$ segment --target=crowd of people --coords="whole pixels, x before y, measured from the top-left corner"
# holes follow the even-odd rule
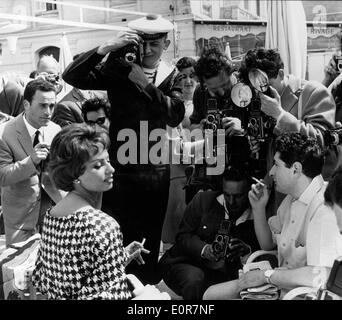
[[[342,255],[342,166],[341,156],[342,132],[335,130],[340,128],[341,74],[335,71],[334,58],[330,62],[323,83],[301,79],[284,74],[284,65],[277,50],[260,48],[249,50],[238,64],[214,47],[205,48],[199,57],[181,57],[173,67],[163,61],[162,56],[170,44],[168,35],[174,25],[160,16],[149,15],[128,23],[129,31],[122,31],[98,47],[75,56],[73,61],[61,74],[56,60],[50,56],[42,56],[28,80],[17,77],[5,81],[0,94],[0,177],[2,216],[7,246],[27,240],[36,233],[41,233],[40,247],[32,277],[33,286],[48,299],[170,299],[169,295],[159,291],[158,285],[162,280],[177,295],[186,300],[238,299],[242,290],[268,284],[278,287],[282,294],[298,286],[314,286],[319,273],[323,286],[335,260]],[[242,271],[250,255],[260,249],[277,251],[277,264],[266,270]],[[218,174],[210,174],[209,153],[218,162],[222,156],[224,166]],[[63,81],[72,86],[71,91],[62,96]],[[232,97],[232,92],[239,86],[245,94]],[[203,133],[202,140],[189,133],[194,131]],[[217,143],[223,135],[224,144]]]

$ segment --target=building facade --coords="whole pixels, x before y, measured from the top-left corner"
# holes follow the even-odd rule
[[[216,45],[224,50],[229,43],[232,58],[237,58],[248,50],[257,46],[264,45],[267,21],[267,0],[99,0],[95,1],[91,0],[62,0],[45,2],[41,0],[0,0],[0,14],[18,14],[38,18],[46,18],[53,19],[56,23],[46,23],[27,21],[11,21],[17,24],[19,31],[11,32],[1,25],[5,19],[0,19],[0,74],[10,72],[27,75],[36,68],[36,63],[41,54],[52,54],[59,60],[59,52],[62,47],[61,36],[66,35],[71,54],[75,55],[95,47],[112,37],[117,31],[101,29],[101,26],[110,26],[125,27],[128,21],[141,17],[137,13],[151,13],[160,14],[175,23],[176,29],[169,36],[171,44],[164,56],[171,63],[181,56],[197,56],[206,45]],[[307,79],[323,80],[323,69],[334,52],[341,51],[341,42],[338,36],[342,26],[342,1],[302,1],[306,14],[308,38],[308,56]],[[98,27],[86,27],[85,23],[98,25]],[[67,6],[70,4],[83,6],[82,10],[74,6]],[[101,11],[87,6],[102,7]],[[114,12],[106,11],[108,9],[123,10]],[[322,64],[322,68],[316,67]]]

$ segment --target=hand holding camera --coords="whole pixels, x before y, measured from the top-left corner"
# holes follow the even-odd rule
[[[251,253],[251,247],[245,243],[241,240],[237,238],[231,238],[229,242],[229,246],[230,252],[226,255],[227,262],[231,262],[239,258]]]
[[[203,249],[202,257],[207,260],[208,260],[212,262],[216,262],[220,259],[215,255],[213,247],[211,244],[206,244],[204,248]]]
[[[282,107],[281,106],[281,102],[280,97],[278,93],[274,88],[270,86],[269,88],[273,97],[273,98],[270,97],[262,93],[260,93],[261,108],[261,111],[265,113],[267,115],[277,120],[283,111]]]
[[[241,135],[245,132],[244,131],[242,128],[241,121],[239,118],[233,117],[224,117],[222,120],[222,126],[225,130],[226,135],[230,137],[234,136],[235,135]]]
[[[128,77],[130,80],[141,88],[143,89],[149,84],[148,80],[141,67],[134,63],[132,65],[131,71],[128,76]]]
[[[116,37],[110,39],[103,44],[98,48],[97,53],[101,55],[105,55],[112,51],[116,51],[128,45],[134,45],[138,46],[142,41],[137,31],[133,30],[129,30],[125,31],[120,31],[117,35]]]

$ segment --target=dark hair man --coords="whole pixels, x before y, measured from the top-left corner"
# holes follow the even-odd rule
[[[335,104],[333,98],[328,89],[318,82],[299,79],[291,75],[285,75],[283,62],[278,51],[271,49],[258,48],[248,51],[243,60],[240,70],[240,76],[245,82],[249,83],[248,74],[251,69],[256,68],[266,73],[269,79],[270,89],[273,97],[271,97],[259,92],[261,103],[261,111],[275,120],[276,124],[273,133],[277,136],[285,132],[299,132],[309,137],[316,138],[319,144],[324,147],[324,130],[335,127]],[[272,158],[274,154],[270,144],[268,160],[268,169],[272,164]],[[323,177],[328,177],[334,168],[325,167],[323,171]]]
[[[60,127],[50,120],[56,101],[56,88],[50,83],[42,79],[36,79],[28,83],[24,92],[24,102],[25,112],[5,123],[0,125],[0,175],[1,195],[7,245],[16,242],[25,241],[37,231],[47,208],[61,199],[61,195],[51,182],[42,165],[49,155],[49,147],[54,136],[60,131]]]
[[[245,172],[232,168],[227,168],[223,175],[223,191],[207,191],[197,193],[186,209],[177,234],[175,245],[165,253],[159,262],[164,281],[170,288],[185,299],[201,300],[204,292],[209,286],[221,282],[238,278],[238,270],[242,267],[241,262],[247,258],[248,254],[259,248],[253,226],[248,198],[250,183],[249,179]],[[223,248],[222,252],[218,252],[214,242],[220,232],[222,221],[227,227],[227,243],[229,247],[227,251]]]
[[[173,25],[167,20],[159,16],[150,15],[130,22],[127,26],[132,30],[119,32],[116,36],[94,49],[79,56],[65,71],[63,75],[64,80],[73,86],[82,89],[90,89],[107,90],[109,102],[113,107],[111,111],[111,123],[109,132],[112,146],[110,153],[112,163],[115,168],[115,185],[113,189],[113,212],[120,222],[124,236],[124,244],[129,243],[133,240],[146,238],[145,247],[152,251],[145,259],[145,265],[139,266],[132,264],[128,267],[128,273],[133,273],[144,282],[153,283],[159,282],[156,270],[160,245],[162,226],[166,210],[169,187],[169,164],[151,162],[149,150],[157,143],[149,140],[149,133],[155,129],[166,129],[166,125],[176,127],[182,120],[184,116],[184,105],[180,97],[180,92],[173,89],[173,82],[175,70],[161,60],[162,53],[168,48],[170,41],[167,37],[168,32],[173,29]],[[143,145],[134,151],[135,159],[123,159],[119,148],[126,143],[122,139],[118,139],[118,134],[125,130],[133,131],[137,142],[148,143],[146,150]],[[135,54],[137,63],[127,62],[125,58],[125,49],[133,50],[130,55]],[[144,121],[148,123],[147,131],[140,131]],[[101,64],[102,59],[109,53],[107,60]]]
[[[109,102],[103,99],[97,98],[91,98],[93,99],[86,100],[82,105],[82,115],[84,119],[84,120],[87,124],[101,127],[107,130],[109,130],[110,120],[110,106]]]
[[[195,91],[193,99],[194,107],[194,111],[190,118],[192,126],[192,128],[201,127],[206,117],[208,108],[208,99],[212,98],[216,98],[218,108],[221,109],[225,107],[225,101],[229,100],[232,87],[236,84],[237,80],[234,74],[234,67],[228,58],[216,48],[210,48],[203,51],[195,66],[195,72],[201,84]],[[230,136],[243,134],[244,132],[241,126],[241,119],[234,117],[224,117],[222,120],[222,126],[226,131],[226,135]]]

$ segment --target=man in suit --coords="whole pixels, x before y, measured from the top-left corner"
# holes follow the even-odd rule
[[[40,223],[47,208],[61,199],[62,195],[53,185],[43,167],[49,154],[49,147],[54,137],[60,130],[60,126],[50,121],[56,101],[56,87],[44,79],[37,79],[28,83],[24,92],[24,105],[25,111],[9,121],[0,125],[0,176],[1,196],[5,226],[6,244],[24,241],[37,232]]]
[[[52,121],[58,124],[63,127],[72,123],[80,123],[84,122],[81,110],[82,104],[86,99],[85,95],[81,89],[73,88],[69,93],[62,98],[56,106],[52,117]]]
[[[250,184],[249,177],[243,169],[227,168],[223,175],[223,191],[206,191],[197,193],[187,207],[179,227],[174,246],[165,253],[159,261],[160,270],[166,284],[179,295],[188,300],[201,300],[204,292],[211,285],[238,278],[238,271],[247,258],[249,253],[258,249],[259,247],[254,230],[252,217],[248,199],[248,193]],[[222,230],[226,230],[227,242],[228,250],[224,249],[225,245],[214,241],[219,239],[219,234],[225,234]],[[223,222],[227,228],[220,228]],[[222,251],[216,250],[222,246]]]
[[[135,275],[144,282],[153,284],[159,282],[157,275],[157,266],[161,237],[162,227],[167,205],[169,188],[169,164],[149,156],[158,142],[149,140],[150,133],[155,129],[166,130],[166,124],[174,128],[183,120],[185,109],[179,93],[173,86],[173,81],[176,72],[175,68],[168,66],[161,58],[163,51],[167,49],[170,43],[166,35],[173,29],[173,25],[168,20],[156,16],[150,15],[143,18],[131,21],[128,26],[133,30],[120,32],[115,37],[107,41],[100,46],[81,55],[63,72],[63,79],[72,86],[83,89],[107,90],[109,101],[111,105],[111,122],[109,130],[111,145],[110,155],[112,163],[115,168],[115,186],[112,192],[113,213],[119,221],[123,231],[124,243],[128,244],[134,240],[146,239],[145,245],[151,252],[145,259],[145,265],[129,264],[127,271]],[[125,142],[119,135],[128,131],[134,133],[138,141],[145,141],[147,146],[138,146],[134,151],[135,159],[127,159],[120,151]],[[123,51],[139,44],[142,48],[138,51],[143,54],[143,59],[138,53],[130,52],[137,57],[136,63],[130,63],[125,60]],[[106,62],[100,63],[108,53]],[[145,124],[146,131],[140,128]]]

